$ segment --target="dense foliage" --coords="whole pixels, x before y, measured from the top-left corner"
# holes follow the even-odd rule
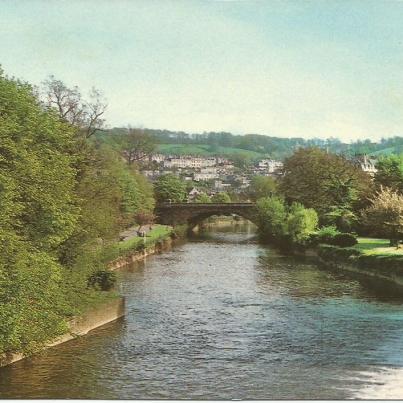
[[[393,155],[381,158],[378,162],[376,167],[377,171],[375,175],[375,182],[379,187],[383,186],[399,192],[403,195],[403,154],[399,155]]]
[[[256,204],[259,226],[259,230],[261,237],[270,240],[280,239],[286,232],[287,211],[283,199],[274,196],[259,199]]]
[[[363,211],[363,221],[369,228],[369,229],[390,239],[390,244],[392,245],[399,246],[399,242],[403,239],[403,195],[399,194],[398,192],[388,188],[382,188],[371,201],[371,205]]]
[[[159,177],[154,186],[155,197],[158,202],[182,202],[186,199],[187,195],[186,188],[186,184],[182,181],[176,176],[172,174],[167,174]]]
[[[260,237],[264,240],[274,242],[280,245],[287,245],[302,246],[306,245],[309,241],[312,233],[316,231],[318,223],[318,216],[315,210],[305,208],[301,203],[294,203],[290,206],[286,206],[285,200],[277,196],[262,198],[257,201],[256,205],[258,217]]]
[[[152,188],[141,175],[121,161],[121,157],[112,149],[105,146],[100,147],[91,138],[94,130],[102,125],[102,111],[105,105],[100,103],[98,93],[93,93],[92,102],[84,102],[77,89],[70,90],[60,82],[52,78],[45,83],[47,96],[44,103],[30,85],[7,77],[0,73],[0,353],[13,351],[32,352],[66,330],[66,320],[95,299],[100,298],[98,289],[109,289],[113,284],[113,276],[106,271],[107,257],[104,252],[117,239],[120,228],[133,222],[138,211],[152,211],[154,204]]]
[[[204,192],[200,192],[195,198],[195,202],[198,203],[211,203],[212,201],[210,197]]]
[[[277,192],[277,183],[275,179],[271,177],[267,176],[263,176],[254,176],[251,181],[249,188],[248,194],[251,200],[255,201],[263,197],[267,197],[272,195]]]
[[[218,192],[211,197],[211,201],[214,203],[229,203],[231,202],[231,198],[227,192]]]
[[[288,202],[300,202],[306,207],[316,209],[323,224],[332,224],[342,227],[353,224],[352,219],[355,215],[366,203],[366,198],[372,194],[372,184],[370,176],[344,158],[321,150],[317,148],[299,150],[284,161],[284,175],[281,179],[280,190]]]

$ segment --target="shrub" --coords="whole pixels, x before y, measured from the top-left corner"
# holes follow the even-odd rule
[[[318,249],[318,255],[325,260],[336,263],[344,263],[348,261],[353,257],[357,257],[361,255],[361,253],[358,249],[346,247],[345,248],[341,248],[337,246],[329,245],[320,245]]]
[[[331,243],[332,244],[341,247],[350,247],[356,245],[358,242],[356,236],[350,233],[340,233],[335,235]]]
[[[310,234],[315,231],[318,224],[318,215],[314,209],[306,209],[302,204],[298,203],[293,203],[290,208],[290,210],[287,219],[287,231],[290,238],[293,243],[301,245],[305,245],[309,242]]]
[[[332,243],[332,241],[336,235],[341,233],[339,232],[335,226],[325,226],[321,228],[320,228],[318,232],[316,233],[314,237],[317,243],[333,244]]]
[[[211,202],[216,203],[231,203],[231,199],[228,193],[226,192],[221,192],[214,194],[211,198]]]
[[[88,278],[87,285],[92,288],[97,289],[104,291],[108,291],[110,290],[115,286],[116,282],[116,274],[110,270],[106,270],[102,269],[94,273]]]
[[[279,239],[287,235],[287,213],[284,200],[275,196],[262,198],[256,202],[256,206],[259,225],[259,231],[260,235],[263,240],[274,240]]]

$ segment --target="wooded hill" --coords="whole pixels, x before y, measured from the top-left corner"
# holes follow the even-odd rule
[[[338,138],[321,139],[315,138],[309,139],[297,138],[285,138],[254,134],[236,135],[225,132],[214,132],[195,134],[165,130],[143,129],[145,133],[152,135],[158,143],[158,151],[165,154],[171,154],[182,155],[186,154],[199,155],[217,155],[228,156],[241,153],[252,159],[267,157],[280,160],[291,155],[295,149],[315,146],[326,149],[330,152],[351,156],[363,154],[375,155],[403,154],[403,137],[397,136],[383,139],[379,142],[374,142],[370,140],[359,140],[349,144],[341,142]],[[97,134],[98,140],[108,143],[113,143],[113,136],[124,133],[128,130],[124,128],[114,128]]]

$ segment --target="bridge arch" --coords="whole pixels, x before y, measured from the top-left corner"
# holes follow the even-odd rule
[[[214,215],[237,215],[249,220],[256,225],[258,224],[257,216],[254,203],[172,203],[164,203],[157,206],[156,211],[157,219],[159,223],[169,225],[187,224],[191,228],[192,228],[204,220]]]

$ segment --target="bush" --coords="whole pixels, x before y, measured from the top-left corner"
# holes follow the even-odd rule
[[[115,285],[116,283],[116,274],[113,272],[109,270],[98,270],[98,271],[92,274],[88,279],[87,283],[88,287],[89,287],[103,291],[108,291],[112,289]]]
[[[361,253],[358,249],[347,247],[341,248],[337,246],[329,245],[320,245],[318,249],[318,255],[325,260],[336,263],[344,263],[349,261],[353,257],[357,257],[361,255]]]
[[[214,194],[211,198],[211,202],[216,203],[231,203],[231,199],[228,193],[226,192],[221,192]]]
[[[259,226],[259,233],[262,240],[275,241],[287,235],[287,213],[284,200],[278,197],[274,196],[259,199],[256,203],[256,207]]]
[[[314,209],[306,209],[302,204],[298,203],[293,203],[290,208],[287,218],[287,231],[290,238],[293,243],[300,245],[307,245],[309,242],[311,232],[312,233],[316,230],[318,223],[318,216]]]
[[[312,238],[318,243],[332,244],[332,242],[336,235],[340,234],[340,233],[335,226],[325,226],[319,229],[319,230]]]
[[[341,247],[350,247],[356,245],[358,242],[356,236],[350,233],[340,233],[335,235],[331,243],[332,244]]]

